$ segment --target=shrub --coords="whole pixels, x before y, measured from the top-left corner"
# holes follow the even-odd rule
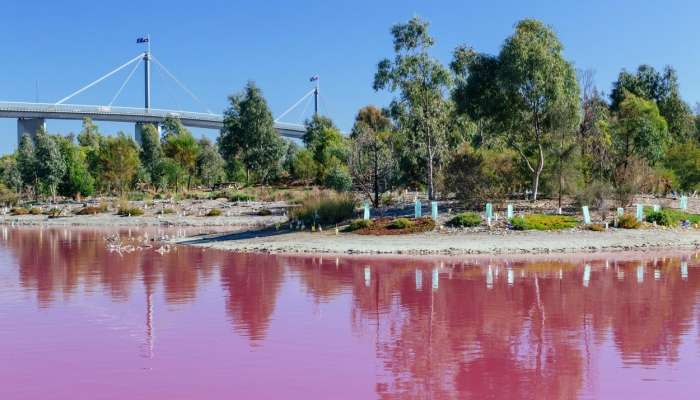
[[[41,208],[37,207],[32,207],[28,212],[29,214],[34,215],[38,215],[42,214],[42,212]]]
[[[337,165],[335,165],[328,170],[324,178],[323,182],[326,187],[336,190],[340,192],[346,192],[352,190],[352,179],[348,171],[344,167]]]
[[[135,207],[119,207],[117,214],[121,216],[140,216],[144,214],[144,212],[141,208]]]
[[[171,214],[175,213],[175,210],[171,208],[163,208],[156,213],[161,215],[165,214]]]
[[[108,205],[103,203],[98,206],[87,206],[75,212],[75,214],[80,215],[95,215],[93,214],[103,213],[108,211]]]
[[[588,225],[588,228],[589,230],[598,232],[605,231],[605,227],[603,224],[599,224],[595,223],[597,224],[592,224]]]
[[[400,217],[392,221],[387,227],[389,229],[407,229],[412,227],[416,224],[415,223],[409,219],[404,217]]]
[[[655,223],[661,226],[669,226],[674,225],[669,215],[662,211],[651,211],[646,216],[646,221],[650,223]]]
[[[258,216],[268,216],[272,215],[272,211],[268,209],[260,209],[257,213]]]
[[[12,190],[7,188],[4,184],[0,183],[0,204],[7,206],[13,206],[17,204],[19,200],[19,195]]]
[[[636,218],[634,215],[629,214],[625,214],[621,216],[620,215],[618,222],[618,227],[624,229],[635,229],[639,228],[641,224],[640,223]]]
[[[447,224],[448,226],[457,227],[473,227],[481,225],[482,221],[481,217],[478,213],[470,212],[466,212],[458,214],[450,220]]]
[[[26,208],[20,207],[15,207],[10,210],[10,213],[13,215],[25,215],[29,213],[29,212]]]
[[[371,227],[373,226],[373,221],[369,220],[360,219],[356,219],[351,222],[345,229],[346,232],[350,232]]]
[[[209,210],[206,215],[208,217],[217,217],[222,215],[223,214],[221,210],[217,208],[212,208],[214,209]]]
[[[57,208],[54,207],[47,211],[46,214],[47,215],[51,218],[55,218],[60,216],[61,214],[61,210]]]
[[[225,190],[223,191],[216,192],[210,197],[215,198],[226,198],[230,202],[236,202],[251,201],[255,200],[255,196],[253,195],[238,191],[229,191]]]
[[[567,229],[575,227],[578,223],[576,219],[570,216],[556,215],[533,214],[529,215],[511,218],[511,223],[514,230],[552,230]]]
[[[303,222],[307,225],[315,225],[313,224],[327,225],[336,224],[352,218],[355,214],[356,201],[349,195],[327,195],[325,196],[313,196],[305,199],[298,208],[293,209],[291,214],[292,218]]]

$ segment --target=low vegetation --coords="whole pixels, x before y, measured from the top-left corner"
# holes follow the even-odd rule
[[[514,230],[557,230],[573,228],[577,226],[578,222],[575,217],[560,215],[530,214],[531,215],[520,216],[512,218],[510,222]]]
[[[406,229],[411,228],[415,226],[415,222],[408,218],[402,217],[395,219],[389,223],[386,227],[389,229]]]
[[[302,201],[300,206],[292,210],[291,217],[294,220],[302,221],[305,225],[310,226],[319,225],[326,226],[343,222],[353,218],[355,214],[356,202],[351,195],[340,194],[317,197],[308,197]]]
[[[453,227],[473,227],[481,225],[482,221],[481,215],[477,213],[473,212],[466,212],[458,214],[448,221],[446,225]]]
[[[11,209],[10,212],[13,215],[26,215],[30,212],[25,208],[21,207],[15,207]]]
[[[373,226],[373,220],[357,219],[351,222],[344,230],[346,232],[352,232],[357,231],[361,229],[365,229],[369,228]]]
[[[641,226],[641,222],[637,220],[637,218],[633,215],[629,214],[625,214],[621,216],[620,216],[618,220],[618,227],[624,229],[637,229]]]
[[[33,207],[29,209],[29,214],[34,215],[41,215],[42,213],[42,209],[38,207]]]
[[[675,227],[686,221],[691,224],[696,224],[700,223],[700,215],[696,214],[691,214],[680,210],[670,209],[663,209],[659,211],[648,211],[645,218],[648,223],[655,223],[660,226]]]
[[[122,206],[118,209],[117,214],[121,216],[141,216],[144,214],[144,210],[138,207]]]
[[[75,212],[76,215],[96,215],[94,214],[104,213],[108,211],[108,206],[104,203],[97,206],[87,206]]]
[[[209,210],[205,216],[210,217],[217,217],[223,215],[223,211],[217,208],[212,208],[214,209]]]
[[[373,221],[357,220],[353,221],[346,230],[359,234],[368,235],[396,235],[418,233],[435,230],[435,221],[429,217],[425,217],[414,219],[412,218],[400,217],[395,219],[387,218],[381,218]]]

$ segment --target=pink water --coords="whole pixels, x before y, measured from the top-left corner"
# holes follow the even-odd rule
[[[383,398],[566,399],[589,398],[618,399],[700,399],[700,261],[695,254],[589,255],[581,258],[518,260],[503,258],[353,258],[247,255],[182,247],[163,255],[151,249],[120,254],[106,250],[103,231],[80,229],[0,228],[0,399],[364,399]],[[132,230],[133,237],[146,231]]]

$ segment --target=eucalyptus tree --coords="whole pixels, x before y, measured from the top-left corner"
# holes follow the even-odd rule
[[[261,90],[252,82],[248,82],[242,92],[229,97],[229,107],[224,114],[224,124],[218,139],[218,145],[230,172],[235,168],[237,159],[243,164],[246,172],[246,180],[251,181],[251,171],[264,183],[270,180],[275,174],[284,155],[285,147],[283,141],[274,128],[274,121],[270,110]]]
[[[459,77],[453,96],[459,110],[468,113],[472,119],[485,121],[486,125],[510,147],[517,151],[531,176],[533,200],[537,199],[540,183],[540,178],[545,166],[547,151],[557,131],[573,135],[579,121],[579,90],[573,65],[562,57],[563,46],[552,29],[536,20],[524,19],[516,25],[514,34],[506,39],[498,56],[480,54],[467,47],[460,47],[455,52],[452,69]]]
[[[181,172],[187,175],[187,188],[191,188],[191,182],[196,170],[196,163],[199,152],[199,146],[197,142],[190,132],[186,129],[182,129],[168,134],[164,137],[163,150],[164,154],[179,166]],[[179,186],[179,178],[181,174],[177,174],[175,178],[175,188],[177,193]]]
[[[437,164],[445,148],[448,125],[449,106],[446,96],[451,84],[451,75],[443,65],[429,54],[429,50],[434,44],[434,39],[428,32],[429,24],[418,17],[414,17],[406,23],[394,25],[391,29],[395,54],[393,60],[387,59],[379,61],[373,84],[374,90],[387,90],[397,94],[390,107],[392,116],[396,121],[398,129],[406,137],[406,145],[425,166],[425,181],[430,199],[435,198],[435,187],[434,183]]]
[[[219,151],[218,146],[207,138],[201,138],[198,143],[200,150],[196,162],[196,174],[199,180],[205,185],[209,186],[222,181],[225,175],[224,166],[225,163]]]
[[[38,187],[37,162],[34,142],[28,134],[24,134],[21,138],[18,146],[16,158],[18,167],[23,185],[36,194]]]
[[[58,187],[62,180],[66,172],[66,163],[61,153],[57,138],[47,134],[43,129],[39,129],[35,138],[36,169],[37,176],[45,191],[55,200]]]
[[[122,194],[129,188],[140,166],[138,147],[134,140],[120,131],[117,135],[106,137],[99,150],[98,156],[100,167],[99,175],[102,184],[110,191],[116,189]]]

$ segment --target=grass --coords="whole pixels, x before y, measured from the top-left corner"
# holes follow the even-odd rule
[[[591,224],[587,226],[589,230],[598,232],[605,231],[605,226],[602,224],[594,223],[596,224]]]
[[[651,211],[646,211],[646,221],[650,223],[656,222],[657,225],[673,227],[673,226],[677,226],[684,221],[688,221],[692,224],[696,224],[700,223],[700,215],[696,214],[691,214],[680,210],[672,209],[663,209],[657,212]]]
[[[214,192],[211,197],[214,198],[226,198],[230,202],[235,202],[252,201],[256,199],[254,195],[238,191],[223,190],[218,192]]]
[[[119,207],[117,214],[121,216],[140,216],[144,214],[144,213],[143,209],[137,207],[133,207],[123,206],[124,207]]]
[[[396,219],[382,218],[373,221],[365,220],[356,220],[347,227],[345,231],[352,231],[355,233],[365,235],[393,235],[410,234],[431,231],[435,228],[435,221],[430,217],[425,217],[414,219],[402,217]]]
[[[163,208],[156,213],[161,215],[165,214],[174,214],[175,212],[176,211],[172,208]]]
[[[511,219],[511,223],[514,230],[555,230],[568,229],[577,226],[578,222],[575,218],[570,216],[537,214],[524,215],[526,216],[515,217]]]
[[[348,195],[327,195],[319,197],[308,197],[304,199],[299,207],[293,209],[291,213],[292,219],[301,221],[307,226],[319,225],[326,226],[340,223],[352,218],[355,214],[356,203],[352,196]]]
[[[93,215],[101,213],[104,213],[108,211],[108,205],[103,203],[98,206],[87,206],[75,212],[76,215]]]
[[[625,214],[621,216],[620,215],[618,222],[618,227],[624,229],[638,229],[641,225],[641,223],[637,220],[635,216],[630,214]]]
[[[473,227],[481,225],[482,221],[480,214],[473,212],[465,212],[456,215],[446,223],[448,226],[457,227]]]
[[[50,209],[46,212],[46,215],[50,218],[56,218],[60,216],[61,214],[61,210],[55,207]]]
[[[351,232],[356,231],[361,229],[365,229],[369,228],[373,226],[373,221],[371,220],[357,219],[351,222],[344,230],[346,232]]]
[[[10,210],[10,213],[13,215],[26,215],[30,212],[25,208],[21,207],[15,207]]]
[[[205,216],[210,217],[217,217],[222,215],[223,214],[221,210],[217,208],[212,208],[214,209],[209,210]]]
[[[29,209],[28,213],[32,215],[41,215],[42,213],[42,212],[41,208],[37,207],[31,207],[33,208]]]

